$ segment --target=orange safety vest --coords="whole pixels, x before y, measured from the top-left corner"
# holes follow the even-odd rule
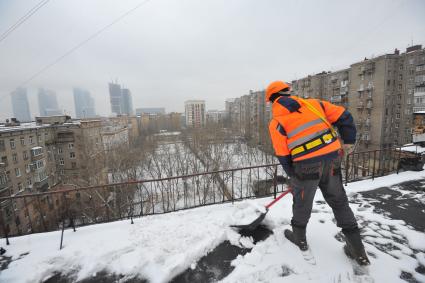
[[[269,126],[269,130],[274,149],[277,156],[286,156],[290,155],[293,161],[300,161],[324,155],[341,149],[341,144],[338,138],[325,122],[319,116],[309,109],[298,97],[292,96],[283,96],[273,102],[272,107],[273,118],[270,122]],[[306,99],[310,104],[327,119],[330,124],[336,122],[345,110],[344,107],[334,105],[326,101],[321,101],[314,99]]]

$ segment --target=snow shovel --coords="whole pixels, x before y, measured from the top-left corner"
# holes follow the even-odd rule
[[[289,189],[285,191],[275,199],[265,206],[266,211],[262,213],[252,222],[248,224],[242,225],[230,225],[230,227],[236,228],[238,229],[252,231],[256,229],[260,224],[263,220],[268,212],[269,208],[286,195],[292,191],[290,188]]]

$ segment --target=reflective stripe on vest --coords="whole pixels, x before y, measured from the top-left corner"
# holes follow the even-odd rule
[[[315,138],[320,136],[325,133],[329,131],[329,129],[327,128],[322,130],[306,136],[300,138],[293,142],[288,144],[288,149],[291,150],[296,147],[309,141]]]
[[[320,119],[313,120],[306,123],[302,125],[301,125],[287,134],[288,138],[291,138],[297,134],[310,127],[318,124],[323,123],[323,120],[319,118]]]

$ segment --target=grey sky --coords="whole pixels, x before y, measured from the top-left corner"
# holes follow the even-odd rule
[[[207,109],[223,109],[225,98],[242,96],[251,89],[263,89],[270,81],[278,79],[290,80],[325,70],[337,70],[366,57],[391,52],[396,48],[403,50],[412,42],[425,45],[425,1],[394,0],[354,1],[330,0],[326,1],[230,0],[152,0],[28,84],[32,115],[38,114],[36,91],[39,86],[57,91],[60,107],[70,114],[74,115],[72,87],[81,87],[90,91],[95,99],[97,113],[104,115],[111,114],[107,82],[117,79],[132,91],[134,107],[146,107],[163,106],[168,111],[183,111],[185,99],[206,99]],[[11,116],[10,92],[43,67],[141,1],[129,0],[52,0],[0,44],[0,120]],[[0,0],[0,35],[13,23],[41,0]]]

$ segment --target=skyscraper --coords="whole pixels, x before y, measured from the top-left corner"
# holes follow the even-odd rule
[[[28,100],[27,95],[27,90],[24,88],[17,88],[16,90],[11,93],[12,106],[15,119],[16,118],[22,122],[26,122],[31,121],[31,117]]]
[[[130,90],[126,88],[123,88],[122,91],[122,110],[123,114],[132,115],[133,113],[133,109],[132,98]]]
[[[40,116],[48,116],[61,115],[63,114],[61,110],[59,109],[56,95],[53,91],[41,88],[40,88],[38,92],[38,99]]]
[[[129,89],[120,87],[122,86],[116,83],[109,83],[109,90],[111,107],[111,111],[116,114],[118,115],[123,114],[132,115],[133,113],[133,107],[131,93]]]
[[[121,87],[119,84],[115,83],[109,83],[109,91],[110,97],[111,109],[112,113],[114,113],[118,115],[122,114],[121,103],[122,98]]]
[[[83,89],[78,88],[74,88],[73,90],[75,109],[76,117],[79,118],[90,118],[95,117],[95,110],[94,99],[93,99],[88,91]]]

